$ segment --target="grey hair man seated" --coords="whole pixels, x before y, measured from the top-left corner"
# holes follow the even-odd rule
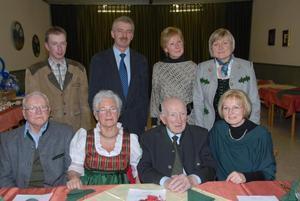
[[[69,154],[69,145],[73,135],[73,131],[71,127],[66,125],[49,120],[50,111],[49,102],[47,96],[40,92],[32,92],[23,98],[23,115],[26,121],[25,125],[5,133],[0,134],[0,187],[18,187],[22,188],[31,187],[49,187],[67,184],[66,173],[71,161]]]
[[[161,103],[162,111],[160,115],[160,118],[164,125],[161,125],[146,132],[141,136],[141,145],[143,152],[142,157],[138,165],[138,172],[142,183],[154,183],[159,184],[172,191],[177,192],[184,192],[193,186],[210,180],[214,180],[215,176],[215,162],[211,156],[208,144],[208,131],[205,129],[197,126],[187,125],[187,112],[185,104],[179,98],[171,97],[166,99]]]

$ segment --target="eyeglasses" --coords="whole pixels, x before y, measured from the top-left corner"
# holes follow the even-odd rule
[[[227,113],[231,112],[232,113],[236,113],[234,114],[239,113],[242,109],[242,107],[240,106],[234,106],[231,108],[225,106],[222,108],[223,112],[223,113]]]
[[[115,107],[110,107],[112,108],[101,108],[98,110],[96,110],[96,112],[102,114],[106,114],[108,112],[115,113],[119,110]]]
[[[23,107],[23,109],[28,111],[32,113],[35,113],[39,111],[44,112],[45,112],[49,111],[49,107],[45,105],[41,106],[33,106]]]

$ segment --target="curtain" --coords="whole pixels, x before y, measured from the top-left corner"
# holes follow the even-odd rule
[[[229,29],[235,37],[236,43],[235,56],[248,59],[250,39],[251,23],[252,1],[243,2],[213,3],[201,4],[201,11],[195,12],[170,12],[171,5],[136,5],[130,6],[131,12],[126,14],[132,18],[135,24],[135,29],[134,38],[131,44],[132,48],[145,55],[148,59],[151,76],[153,64],[161,59],[164,55],[160,47],[160,34],[163,29],[168,26],[175,26],[181,29],[183,33],[185,42],[185,55],[187,59],[190,59],[197,63],[209,59],[210,57],[208,49],[208,40],[210,35],[215,29],[223,27]],[[86,66],[88,73],[90,58],[98,52],[111,47],[113,43],[110,32],[112,23],[115,18],[125,14],[116,13],[97,13],[98,5],[51,5],[51,12],[52,24],[63,27],[68,32],[68,46],[66,56],[82,63]]]

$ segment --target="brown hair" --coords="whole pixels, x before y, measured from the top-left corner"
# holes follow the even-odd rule
[[[67,39],[67,34],[65,30],[61,27],[57,26],[52,26],[54,27],[51,27],[46,31],[45,36],[45,42],[48,42],[49,38],[49,35],[52,34],[56,35],[63,34],[64,34]]]

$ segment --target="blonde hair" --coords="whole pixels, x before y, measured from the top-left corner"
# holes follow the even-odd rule
[[[220,28],[216,30],[211,34],[211,35],[209,39],[209,50],[211,57],[214,57],[212,47],[213,47],[213,43],[218,40],[223,38],[228,37],[229,40],[231,45],[232,51],[233,52],[235,48],[235,40],[233,36],[230,31],[224,28]]]
[[[162,49],[166,48],[166,46],[167,42],[171,39],[170,38],[176,35],[178,35],[184,44],[184,40],[182,32],[179,28],[175,27],[168,27],[166,28],[161,32],[160,39],[160,44]]]
[[[250,116],[252,108],[251,103],[248,96],[247,95],[244,91],[236,89],[231,89],[227,91],[221,96],[221,97],[218,104],[218,112],[221,118],[224,118],[223,111],[223,105],[225,101],[226,100],[230,98],[236,99],[236,100],[240,101],[241,104],[244,109],[244,118],[248,118]]]

